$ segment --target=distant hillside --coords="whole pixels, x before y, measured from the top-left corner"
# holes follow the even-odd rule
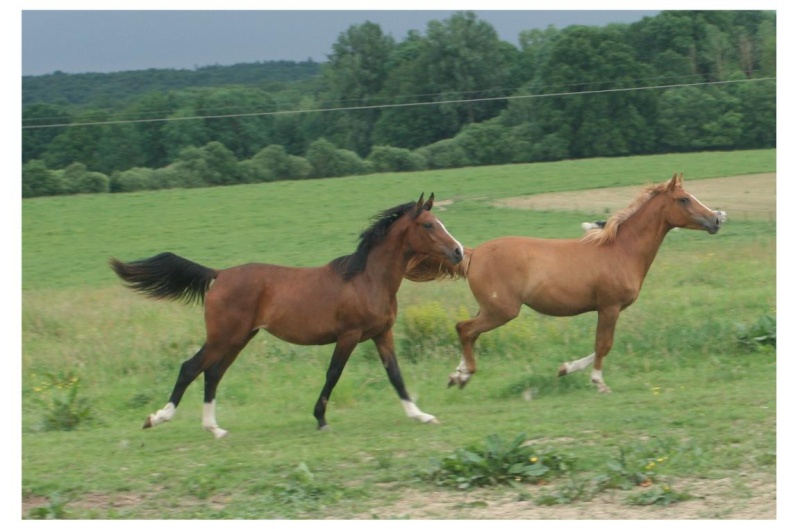
[[[24,106],[36,103],[46,103],[66,105],[82,105],[102,101],[110,106],[123,102],[130,98],[149,92],[178,90],[193,87],[215,87],[229,85],[258,85],[266,83],[284,83],[308,80],[320,74],[321,64],[309,60],[304,62],[276,61],[236,64],[231,66],[207,66],[194,69],[154,69],[108,73],[67,74],[62,72],[39,76],[22,76],[22,102]]]

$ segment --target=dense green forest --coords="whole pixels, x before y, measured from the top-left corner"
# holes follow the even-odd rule
[[[690,151],[774,148],[776,144],[776,16],[774,11],[665,11],[632,24],[613,24],[603,27],[573,26],[520,32],[518,47],[500,39],[493,27],[472,12],[460,12],[447,19],[429,21],[425,32],[410,32],[399,42],[371,22],[349,27],[333,44],[326,63],[284,61],[197,68],[193,70],[151,70],[105,74],[63,74],[23,77],[23,197],[76,193],[121,192],[147,189],[212,186],[287,179],[320,178],[366,173]]]

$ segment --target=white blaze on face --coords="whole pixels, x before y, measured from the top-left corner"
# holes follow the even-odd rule
[[[449,232],[442,222],[438,219],[436,219],[436,221],[448,236],[449,236],[455,241],[458,246],[461,255],[464,255],[464,251],[463,247],[460,242],[453,237]]]
[[[713,213],[711,209],[706,206],[693,195],[691,193],[687,193],[691,198],[701,206],[707,210],[708,212]]]

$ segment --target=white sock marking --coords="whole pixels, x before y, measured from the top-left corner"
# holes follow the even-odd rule
[[[401,403],[408,417],[418,420],[421,422],[426,423],[439,424],[435,416],[422,412],[413,402],[405,400],[401,400]]]
[[[567,362],[567,374],[584,369],[593,363],[595,358],[595,354],[594,352],[588,356],[578,360],[571,362]]]
[[[173,403],[169,402],[160,410],[150,416],[150,425],[155,426],[158,424],[171,420],[175,416],[176,409]]]
[[[203,408],[203,419],[202,421],[204,429],[212,433],[218,439],[227,435],[227,431],[218,427],[215,417],[215,400],[213,400],[209,403],[204,403]]]

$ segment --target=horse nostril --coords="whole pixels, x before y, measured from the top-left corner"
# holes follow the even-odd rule
[[[455,255],[458,257],[463,257],[463,253],[461,247],[456,247],[455,251]]]

